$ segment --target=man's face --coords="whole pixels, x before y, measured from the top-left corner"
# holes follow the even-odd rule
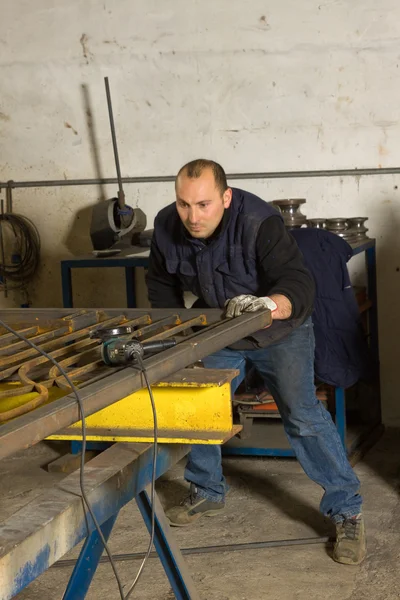
[[[185,227],[191,235],[196,238],[208,238],[213,234],[221,221],[224,213],[225,208],[229,207],[232,197],[232,191],[229,187],[222,196],[216,185],[213,173],[211,169],[205,169],[199,178],[188,178],[184,173],[179,177],[176,184],[176,193],[177,211]]]

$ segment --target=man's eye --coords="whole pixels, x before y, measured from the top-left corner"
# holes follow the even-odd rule
[[[205,208],[209,205],[206,203],[201,203],[198,205],[202,208]]]

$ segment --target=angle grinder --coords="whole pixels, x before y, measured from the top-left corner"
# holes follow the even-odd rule
[[[106,365],[115,367],[118,366],[125,366],[139,361],[150,354],[154,354],[173,347],[176,345],[176,339],[171,339],[145,342],[141,342],[136,339],[128,339],[125,337],[134,333],[133,327],[127,326],[113,328],[101,328],[94,331],[89,335],[93,339],[100,339],[102,343],[101,351],[103,360]]]

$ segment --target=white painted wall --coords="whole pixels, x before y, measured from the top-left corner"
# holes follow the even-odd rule
[[[103,76],[110,78],[123,175],[174,174],[183,163],[200,155],[220,161],[228,172],[294,170],[397,166],[400,147],[399,103],[400,5],[397,0],[346,0],[216,1],[95,0],[35,0],[3,0],[0,34],[0,180],[35,180],[111,176],[115,174],[104,89]],[[400,328],[397,306],[400,293],[400,237],[399,176],[379,176],[355,178],[294,179],[234,182],[268,199],[300,195],[308,199],[304,212],[309,216],[369,216],[370,233],[378,239],[378,258],[381,348],[385,417],[388,422],[400,421],[397,380]],[[115,185],[102,190],[93,187],[17,190],[14,194],[14,209],[32,218],[40,229],[43,245],[43,268],[31,292],[35,306],[61,306],[59,259],[91,250],[88,233],[91,206],[102,197],[115,196]],[[101,270],[74,274],[75,302],[81,306],[121,306],[125,303],[123,274]],[[126,185],[127,198],[146,212],[150,226],[157,211],[173,199],[173,184]],[[83,85],[91,102],[84,100]]]

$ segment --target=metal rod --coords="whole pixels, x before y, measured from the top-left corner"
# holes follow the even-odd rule
[[[333,539],[325,535],[324,537],[306,538],[287,540],[279,540],[255,542],[208,546],[193,547],[180,549],[183,555],[190,555],[214,553],[239,551],[291,546],[304,545],[309,545],[333,543]],[[137,552],[135,553],[123,553],[113,555],[113,560],[117,562],[138,560],[144,558],[145,552]],[[76,563],[76,559],[64,559],[58,561],[51,566],[51,568],[58,568],[73,567]],[[100,558],[100,563],[107,563],[110,561],[106,555]],[[152,552],[148,558],[158,558],[157,552]]]
[[[7,183],[9,184],[6,189],[6,212],[8,213],[12,213],[12,181],[11,181]]]
[[[122,184],[122,179],[121,175],[119,158],[118,151],[115,128],[114,122],[113,113],[109,83],[108,77],[104,77],[106,92],[108,109],[109,117],[112,139],[114,154],[117,176],[118,186],[119,190],[118,195],[118,200],[119,208],[122,209],[125,207],[125,197]]]
[[[4,215],[4,202],[1,198],[1,211],[0,234],[0,241],[1,255],[1,259],[4,271],[5,272],[6,267],[5,260],[4,238],[3,231],[3,224],[5,220]],[[2,280],[2,284],[4,289],[4,297],[7,298],[8,296],[7,284],[7,280],[5,274],[3,274]]]
[[[400,175],[400,167],[390,167],[386,168],[364,168],[321,170],[294,171],[262,172],[232,173],[227,175],[227,180],[247,180],[270,179],[308,178],[331,177],[349,177],[395,175]],[[30,188],[53,187],[77,186],[113,184],[118,183],[118,178],[97,178],[95,179],[84,179],[23,181],[0,182],[0,189],[9,187],[16,188]],[[175,181],[175,175],[155,176],[121,177],[121,181],[126,184],[141,183],[166,183]]]

